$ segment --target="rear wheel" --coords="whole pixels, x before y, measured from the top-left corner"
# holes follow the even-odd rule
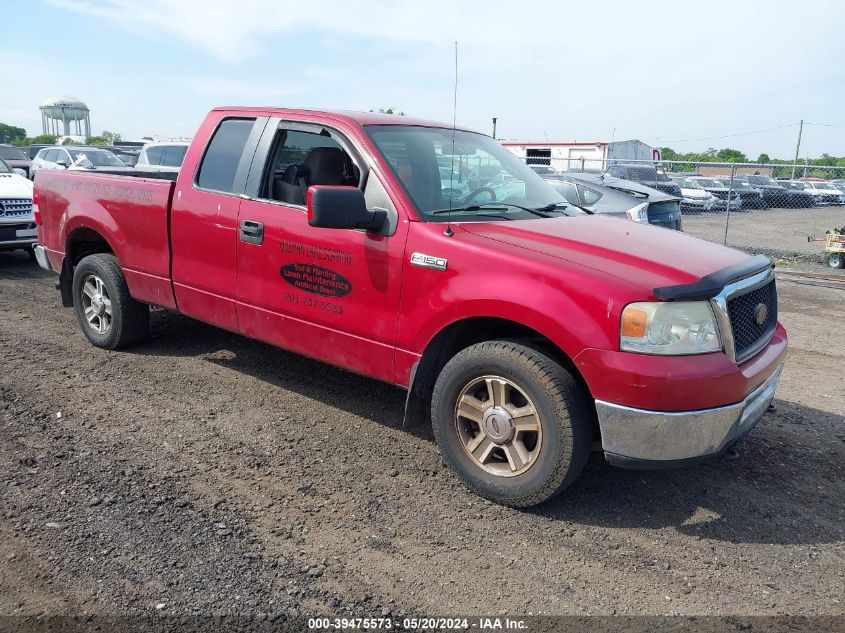
[[[516,507],[528,507],[549,499],[572,483],[580,473],[588,457],[590,442],[590,425],[586,399],[574,379],[562,366],[538,350],[511,341],[491,341],[474,345],[460,352],[447,363],[436,382],[432,398],[432,415],[434,435],[448,465],[453,468],[467,485],[480,495],[501,504]]]
[[[829,253],[827,259],[829,267],[837,269],[845,268],[845,258],[842,253],[837,253]]]
[[[93,345],[107,349],[117,349],[137,343],[144,338],[149,328],[149,306],[134,300],[130,295],[120,266],[113,254],[96,254],[85,257],[75,268],[72,286],[75,312],[84,334]]]

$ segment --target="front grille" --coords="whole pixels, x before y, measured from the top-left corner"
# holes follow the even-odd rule
[[[774,331],[777,321],[777,294],[775,281],[773,279],[764,285],[743,294],[731,296],[727,301],[727,310],[734,338],[735,354],[737,362],[743,360],[755,352],[763,341],[767,341]],[[758,315],[765,309],[765,317],[762,322],[758,324]]]
[[[32,199],[28,199],[0,199],[0,218],[7,217],[17,217],[30,215],[32,212]]]

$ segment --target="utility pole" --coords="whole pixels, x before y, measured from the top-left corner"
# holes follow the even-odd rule
[[[803,128],[803,119],[801,119],[799,126],[799,131],[796,149],[794,162],[793,163],[792,173],[791,178],[794,179],[795,175],[795,171],[797,162],[799,158],[799,154],[802,134]]]
[[[497,117],[493,117],[492,120],[493,127],[492,130],[492,136],[495,141],[496,137]]]

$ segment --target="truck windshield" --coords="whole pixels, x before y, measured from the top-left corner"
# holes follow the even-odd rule
[[[489,137],[476,133],[458,130],[453,133],[452,129],[415,126],[369,125],[365,130],[416,207],[422,220],[445,222],[449,208],[453,208],[453,218],[462,221],[478,221],[532,219],[562,215],[580,215],[580,210],[567,204],[563,196],[520,160]]]
[[[11,173],[12,171],[8,164],[2,159],[0,159],[0,173]]]

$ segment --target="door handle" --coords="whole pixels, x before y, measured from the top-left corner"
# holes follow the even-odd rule
[[[240,239],[242,242],[260,245],[263,244],[264,234],[264,225],[260,222],[249,220],[242,220],[240,223]]]

